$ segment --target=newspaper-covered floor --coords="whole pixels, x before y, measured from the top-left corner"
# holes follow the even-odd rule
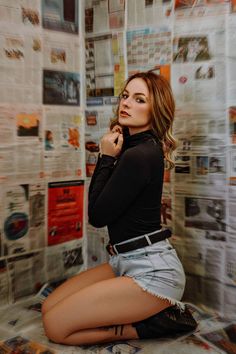
[[[43,354],[64,353],[68,354],[81,353],[87,353],[105,354],[113,353],[120,354],[127,353],[132,354],[136,353],[145,354],[201,354],[205,353],[212,354],[227,353],[232,354],[236,354],[236,323],[220,317],[215,313],[209,312],[189,303],[187,303],[194,317],[199,324],[195,332],[177,339],[139,340],[133,340],[89,346],[67,346],[55,344],[49,341],[44,333],[41,318],[41,305],[46,296],[52,291],[52,287],[46,284],[37,295],[11,306],[0,309],[0,354]]]

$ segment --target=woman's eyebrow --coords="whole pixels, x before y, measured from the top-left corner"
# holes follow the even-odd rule
[[[147,96],[143,93],[136,92],[138,93],[134,93],[134,96],[138,95],[142,95],[147,98]],[[125,92],[129,94],[129,92],[126,88],[123,92]]]

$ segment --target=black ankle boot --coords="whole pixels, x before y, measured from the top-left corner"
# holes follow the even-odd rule
[[[197,326],[197,323],[193,317],[191,313],[185,305],[185,310],[180,309],[175,305],[170,307],[169,307],[158,313],[146,319],[132,324],[132,326],[136,328],[137,333],[140,339],[163,338],[169,337],[174,338],[186,334],[195,330]]]

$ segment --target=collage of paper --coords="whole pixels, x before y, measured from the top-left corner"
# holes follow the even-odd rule
[[[0,70],[1,74],[0,117],[0,241],[0,309],[2,321],[0,325],[1,349],[3,353],[13,353],[13,347],[22,353],[53,353],[48,344],[33,325],[32,318],[40,318],[40,311],[26,315],[24,301],[34,301],[45,284],[56,284],[83,270],[100,264],[109,258],[105,250],[108,238],[107,228],[97,229],[87,223],[87,191],[97,161],[100,137],[108,130],[110,121],[114,116],[124,80],[133,73],[153,69],[171,82],[176,102],[176,114],[174,133],[179,143],[175,158],[175,168],[170,172],[166,170],[162,202],[162,224],[172,229],[173,235],[171,240],[183,264],[187,277],[187,283],[184,300],[214,314],[213,329],[221,332],[223,338],[218,346],[218,332],[205,337],[191,336],[177,341],[181,352],[201,353],[205,351],[212,353],[235,353],[236,342],[235,338],[236,302],[236,70],[236,0],[40,0],[0,0]],[[129,343],[122,343],[117,346],[87,349],[86,352],[107,353],[144,353],[146,349]],[[24,331],[19,333],[19,327],[8,324],[22,322],[9,311],[20,305]],[[32,324],[32,337],[24,333]],[[171,347],[159,353],[172,353]]]

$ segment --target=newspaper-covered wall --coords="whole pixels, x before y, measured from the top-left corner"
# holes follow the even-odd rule
[[[65,279],[80,271],[86,267],[86,228],[84,224],[85,166],[84,109],[82,99],[82,90],[84,70],[83,50],[84,32],[81,21],[82,5],[78,0],[70,1],[44,1],[32,0],[12,1],[0,0],[0,41],[1,45],[0,64],[1,77],[0,114],[0,252],[0,291],[1,295],[0,306],[11,304],[37,293],[45,283]]]
[[[0,68],[1,72],[0,119],[0,261],[1,296],[0,307],[36,293],[44,283],[63,280],[82,270],[99,264],[107,260],[105,248],[108,237],[106,228],[97,229],[88,224],[86,212],[87,208],[87,191],[97,160],[100,138],[108,128],[110,120],[114,115],[118,101],[118,96],[125,78],[137,71],[153,69],[168,79],[173,87],[177,107],[174,132],[179,142],[174,170],[165,172],[162,205],[162,223],[173,230],[172,241],[183,263],[187,277],[185,300],[210,307],[224,316],[235,317],[236,289],[235,239],[236,199],[236,86],[235,65],[236,14],[235,1],[220,0],[216,1],[148,0],[88,0],[50,1],[24,0],[18,1],[0,0]]]
[[[166,169],[162,203],[162,224],[172,229],[173,233],[172,241],[183,263],[187,277],[185,300],[212,308],[224,316],[235,317],[236,293],[236,266],[235,262],[236,250],[236,229],[235,225],[236,213],[236,152],[235,147],[236,137],[236,52],[235,48],[236,18],[235,2],[221,0],[217,1],[147,0],[112,1],[106,0],[94,1],[85,1],[87,107],[85,123],[86,169],[88,185],[96,163],[100,138],[106,129],[113,112],[116,108],[116,74],[119,69],[120,87],[122,79],[138,71],[153,69],[158,73],[165,76],[171,83],[176,101],[176,118],[174,128],[174,133],[179,143],[175,158],[175,168],[170,173]],[[94,229],[88,224],[89,267],[106,259],[104,241],[107,237],[106,230]],[[112,16],[117,16],[114,27],[110,19],[110,8],[116,9]],[[116,52],[112,42],[116,40]]]

